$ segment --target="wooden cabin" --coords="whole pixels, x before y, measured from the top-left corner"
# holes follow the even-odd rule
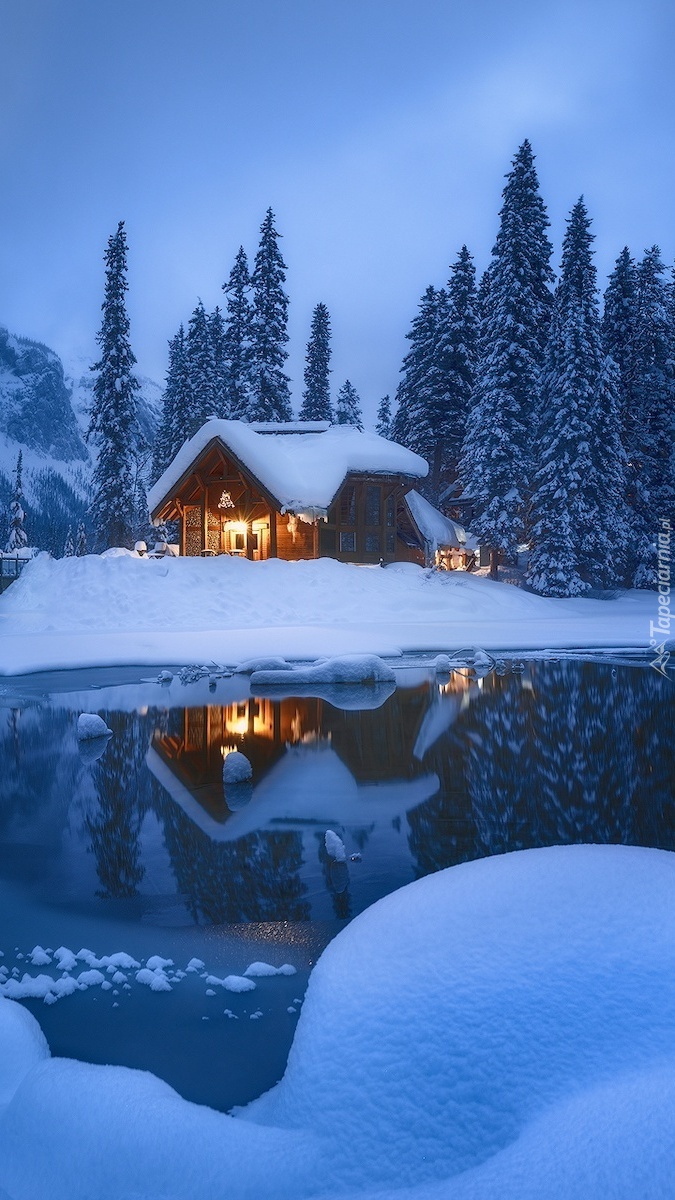
[[[180,530],[180,554],[191,556],[234,555],[260,561],[267,558],[310,559],[326,556],[348,562],[373,564],[401,560],[425,562],[425,547],[406,504],[406,495],[429,471],[423,458],[394,442],[349,426],[296,422],[267,424],[211,419],[185,444],[147,495],[153,523],[177,522]]]

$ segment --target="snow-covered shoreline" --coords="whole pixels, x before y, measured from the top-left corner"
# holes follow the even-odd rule
[[[238,558],[147,560],[129,556],[52,559],[42,554],[25,569],[22,576],[0,599],[0,675],[11,676],[63,669],[171,665],[210,661],[232,665],[257,656],[281,656],[289,660],[310,661],[322,656],[368,653],[394,659],[406,654],[451,651],[471,644],[501,651],[596,649],[649,652],[651,622],[657,620],[658,596],[653,592],[625,591],[610,599],[545,599],[510,586],[459,572],[437,574],[406,563],[386,568],[354,566],[331,560],[252,563]]]

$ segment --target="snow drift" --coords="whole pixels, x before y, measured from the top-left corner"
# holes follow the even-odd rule
[[[616,846],[577,846],[515,853],[458,866],[411,884],[368,909],[329,945],[313,973],[282,1083],[234,1118],[189,1104],[148,1073],[50,1059],[36,1022],[10,1001],[0,1001],[0,1047],[14,1047],[9,1063],[0,1052],[0,1095],[11,1099],[0,1115],[0,1187],[14,1200],[49,1195],[52,1200],[130,1200],[137,1196],[214,1200],[221,1197],[291,1200],[320,1196],[399,1200],[582,1200],[594,1195],[620,1200],[654,1200],[672,1195],[675,1087],[675,992],[675,855],[666,852]]]

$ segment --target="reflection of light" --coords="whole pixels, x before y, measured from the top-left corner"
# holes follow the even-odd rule
[[[455,670],[452,674],[450,680],[444,683],[438,683],[439,694],[444,695],[470,690],[471,680],[468,674]]]
[[[244,521],[227,521],[225,524],[225,529],[237,533],[246,534],[248,531],[248,524]]]
[[[238,748],[236,744],[231,744],[227,745],[221,745],[221,757],[224,759],[228,754],[232,752],[237,751]]]

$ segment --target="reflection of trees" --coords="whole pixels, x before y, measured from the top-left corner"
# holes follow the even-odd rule
[[[54,802],[61,806],[63,796],[71,793],[80,762],[66,751],[72,726],[72,714],[65,711],[32,706],[24,709],[0,710],[0,835],[14,826],[18,827],[40,814]]]
[[[672,685],[646,669],[619,667],[613,676],[609,665],[569,661],[533,663],[531,688],[515,675],[486,678],[480,695],[424,757],[424,768],[436,770],[442,781],[438,795],[408,815],[411,847],[419,875],[471,858],[536,846],[590,842],[619,842],[672,848],[675,844],[673,781],[675,774],[672,732]]]
[[[306,889],[299,876],[302,860],[302,838],[297,832],[254,832],[232,842],[211,841],[159,787],[154,790],[156,811],[164,827],[164,838],[179,890],[194,921],[213,924],[288,920],[295,921],[309,920],[309,904],[304,897]]]
[[[532,673],[536,699],[532,741],[533,755],[531,844],[549,845],[588,842],[635,842],[633,795],[635,784],[635,758],[632,734],[636,718],[635,704],[640,672],[625,670],[613,680],[609,667],[569,661],[537,664]]]
[[[153,718],[134,713],[113,712],[104,715],[114,734],[103,756],[91,770],[97,797],[97,810],[85,818],[84,826],[90,840],[89,850],[95,855],[97,871],[102,887],[98,894],[102,897],[127,898],[135,894],[144,874],[140,859],[139,833],[147,805],[143,795],[146,784],[145,758],[155,722]]]

